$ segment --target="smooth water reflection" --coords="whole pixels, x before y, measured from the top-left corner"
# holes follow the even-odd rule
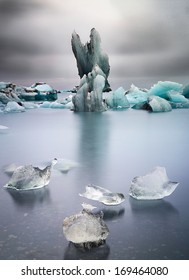
[[[189,135],[188,130],[188,124],[189,110],[176,110],[169,113],[157,114],[150,114],[146,112],[130,110],[124,111],[110,111],[103,113],[74,113],[68,110],[37,109],[18,114],[1,114],[1,124],[9,127],[8,131],[0,135],[0,164],[1,168],[0,173],[1,184],[0,193],[0,259],[189,259],[188,247],[189,223],[188,215],[189,211],[188,199],[189,195],[188,183],[189,179],[188,170],[189,163],[188,150]],[[105,221],[109,227],[110,233],[104,245],[90,250],[83,250],[67,242],[63,234],[62,227],[64,217],[80,212],[82,201],[97,206],[96,213],[103,211]],[[53,170],[50,185],[42,189],[22,192],[2,188],[10,178],[3,172],[3,166],[13,163],[18,165],[29,164],[37,165],[51,160],[55,157],[68,159],[79,162],[79,166],[72,169],[66,174]],[[152,170],[156,165],[165,166],[170,180],[180,182],[180,184],[172,195],[163,200],[151,201],[137,201],[129,197],[128,193],[131,180],[138,175],[143,175]],[[126,198],[125,202],[118,206],[108,207],[95,201],[91,201],[79,196],[85,189],[86,185],[91,183],[109,189],[114,192],[122,192]]]

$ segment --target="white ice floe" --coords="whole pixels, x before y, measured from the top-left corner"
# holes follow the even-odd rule
[[[153,171],[143,176],[139,176],[134,178],[131,183],[131,186],[129,192],[130,196],[131,196],[136,199],[141,200],[148,200],[161,199],[173,193],[173,192],[179,184],[178,182],[171,182],[168,178],[165,167],[156,167]]]
[[[97,246],[101,244],[105,241],[109,233],[109,232],[108,228],[103,219],[103,213],[99,214],[94,214],[88,211],[84,210],[83,211],[77,214],[65,218],[63,222],[63,232],[67,240],[72,242],[75,244],[86,246],[90,246],[91,243]]]
[[[41,188],[49,184],[51,173],[52,166],[56,164],[57,160],[55,158],[51,163],[51,164],[47,166],[43,169],[41,169],[38,167],[33,167],[32,165],[20,166],[15,169],[10,180],[9,181],[4,187],[9,188],[19,190],[29,190],[34,189]]]
[[[106,205],[117,205],[122,203],[125,199],[123,194],[121,193],[113,193],[110,191],[101,187],[97,186],[91,184],[91,185],[86,186],[86,192],[82,194],[78,194],[81,196],[89,199],[98,201]]]

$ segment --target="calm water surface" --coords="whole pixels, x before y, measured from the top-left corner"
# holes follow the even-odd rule
[[[8,126],[9,130],[5,133],[0,132],[0,180],[1,184],[0,193],[0,259],[189,259],[189,168],[189,152],[188,148],[189,138],[189,110],[175,110],[171,112],[154,114],[143,111],[137,111],[130,109],[126,111],[110,111],[102,113],[74,113],[68,110],[44,109],[33,109],[24,113],[6,114],[0,114],[0,125]],[[65,239],[62,230],[62,225],[64,218],[80,211],[82,202],[90,203],[98,207],[97,211],[104,210],[104,218],[109,228],[110,232],[105,245],[85,252],[76,248]],[[19,165],[30,164],[38,165],[54,158],[54,157],[70,159],[79,162],[80,166],[73,169],[66,173],[60,173],[54,170],[49,185],[42,189],[24,192],[10,192],[3,188],[9,178],[3,171],[3,166],[14,162]],[[144,175],[158,165],[166,168],[168,176],[171,180],[180,182],[180,184],[172,195],[162,200],[152,201],[137,201],[129,197],[128,192],[131,180],[138,175]],[[126,200],[122,205],[109,207],[83,198],[77,195],[84,191],[85,187],[89,182],[111,190],[124,193]]]

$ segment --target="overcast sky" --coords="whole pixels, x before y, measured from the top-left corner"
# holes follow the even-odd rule
[[[71,35],[74,30],[79,34],[83,43],[89,40],[89,36],[91,28],[95,27],[100,34],[102,42],[102,48],[108,54],[111,68],[110,73],[110,77],[114,78],[135,77],[162,76],[166,78],[168,76],[184,76],[189,75],[189,0],[183,0],[72,0],[0,0],[0,70],[1,80],[10,80],[14,77],[21,78],[34,78],[38,80],[41,78],[50,78],[79,79],[77,73],[76,62],[71,49]]]

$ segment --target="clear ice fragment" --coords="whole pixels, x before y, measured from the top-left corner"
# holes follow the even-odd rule
[[[109,233],[109,232],[108,228],[103,219],[103,213],[99,214],[94,214],[84,209],[83,211],[77,214],[65,218],[63,222],[63,232],[67,240],[84,247],[93,245],[97,246],[102,244],[106,239]]]
[[[86,186],[86,192],[82,194],[78,194],[81,196],[89,199],[98,201],[106,205],[117,205],[122,203],[125,199],[123,194],[121,193],[113,193],[110,191],[101,187],[97,186],[91,184],[91,185]]]
[[[57,160],[55,158],[51,163],[51,164],[47,166],[43,169],[41,169],[37,167],[33,167],[32,165],[20,166],[15,169],[10,180],[9,181],[5,186],[7,188],[18,190],[29,190],[34,189],[41,188],[49,184],[51,173],[52,166],[56,164]]]
[[[165,167],[156,167],[153,171],[143,176],[140,176],[136,177],[132,180],[129,192],[129,195],[134,198],[140,200],[148,200],[161,199],[173,193],[173,192],[179,184],[178,182],[171,182],[168,178]]]

